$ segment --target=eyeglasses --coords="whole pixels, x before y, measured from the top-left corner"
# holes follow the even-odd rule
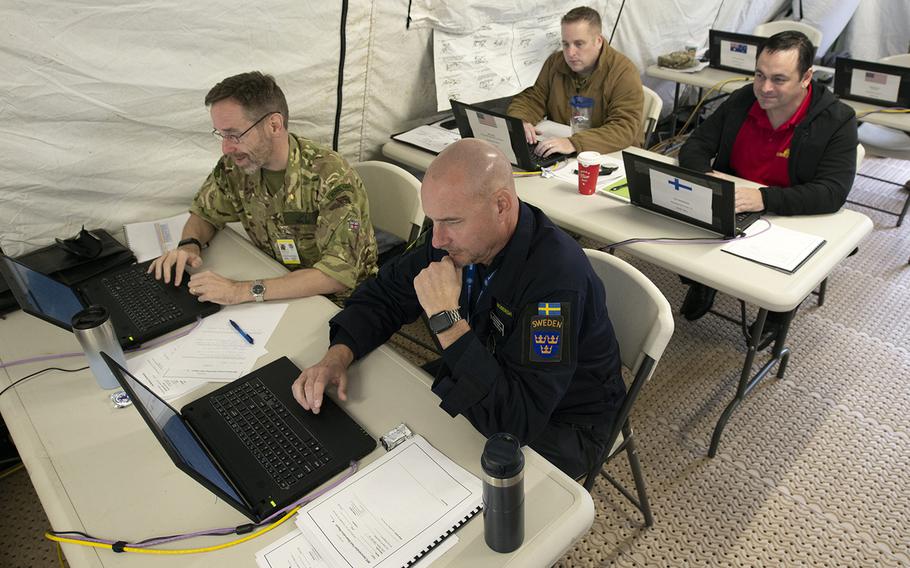
[[[216,129],[213,129],[212,134],[219,142],[225,140],[233,144],[238,144],[241,142],[241,138],[267,117],[278,112],[279,111],[270,111],[257,120],[248,128],[239,134],[227,134],[220,132]]]

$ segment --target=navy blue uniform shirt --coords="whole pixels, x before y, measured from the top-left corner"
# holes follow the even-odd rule
[[[604,288],[578,244],[536,208],[521,202],[516,232],[490,267],[480,267],[473,288],[491,275],[470,312],[464,280],[459,304],[462,317],[468,320],[471,330],[442,352],[443,365],[431,389],[441,398],[440,406],[451,415],[463,414],[484,436],[508,431],[530,446],[549,423],[610,426],[625,396],[619,350],[604,302]],[[331,320],[331,343],[346,344],[358,359],[387,341],[403,324],[415,321],[423,312],[413,286],[414,278],[430,263],[442,259],[447,253],[433,247],[427,234],[406,253],[382,267],[377,277],[360,285],[346,302],[345,308]]]

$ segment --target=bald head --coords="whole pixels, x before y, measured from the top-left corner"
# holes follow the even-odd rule
[[[477,262],[487,264],[508,242],[516,228],[519,214],[519,203],[509,162],[497,148],[485,141],[469,138],[450,145],[435,159],[427,170],[421,188],[422,205],[427,216],[434,222],[433,245],[448,252],[458,266],[463,266]]]
[[[511,166],[508,160],[500,150],[488,142],[474,138],[465,138],[452,144],[442,151],[429,167],[424,179],[431,178],[435,181],[445,181],[444,185],[461,190],[469,195],[479,197],[488,197],[503,188],[515,196],[515,189]]]

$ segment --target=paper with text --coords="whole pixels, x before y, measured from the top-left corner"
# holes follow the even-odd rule
[[[851,76],[850,93],[857,96],[861,96],[894,103],[898,98],[901,80],[900,75],[896,75],[853,68]]]
[[[332,568],[318,553],[298,528],[257,552],[256,557],[257,565],[261,568]],[[410,568],[425,568],[457,544],[459,540],[457,535],[451,535],[420,559],[417,563],[413,564]]]
[[[549,14],[539,14],[518,22],[504,24],[492,22],[468,34],[460,35],[437,30],[433,32],[435,73],[438,110],[450,109],[449,99],[453,99],[468,103],[475,103],[512,95],[535,83],[544,60],[560,47],[560,19],[565,10],[560,10]]]
[[[288,305],[283,303],[261,303],[226,307],[220,311],[207,317],[193,332],[179,342],[179,348],[173,356],[162,378],[169,379],[215,381],[227,382],[235,380],[251,371],[259,357],[267,353],[265,346],[281,319]],[[254,340],[254,344],[247,343],[231,325],[229,320],[235,320]]]
[[[708,224],[712,224],[712,201],[713,193],[711,189],[664,173],[652,168],[649,173],[651,188],[652,203]]]
[[[752,224],[745,232],[745,238],[736,239],[724,245],[720,250],[789,273],[794,272],[799,266],[825,243],[825,238],[782,227],[766,221]]]
[[[297,523],[298,527],[329,565],[353,568],[387,568],[408,566],[478,511],[481,505],[481,487],[480,480],[450,460],[421,437],[416,436],[373,463],[344,484],[308,505],[298,514]]]
[[[431,125],[422,125],[413,129],[393,136],[392,139],[413,145],[435,153],[441,152],[444,148],[453,143],[461,138],[457,129],[451,130],[439,126]]]

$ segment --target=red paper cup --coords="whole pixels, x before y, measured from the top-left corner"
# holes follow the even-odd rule
[[[596,185],[600,168],[600,161],[601,157],[599,153],[591,151],[588,151],[579,153],[577,158],[578,168],[578,190],[580,194],[587,195],[591,195],[595,193]]]

